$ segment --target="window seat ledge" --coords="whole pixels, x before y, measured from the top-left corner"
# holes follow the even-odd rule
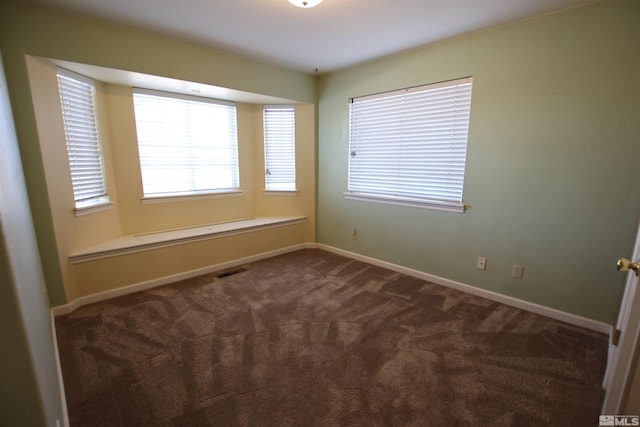
[[[306,216],[290,216],[286,217],[259,217],[171,230],[125,236],[110,240],[86,249],[69,254],[70,263],[75,264],[105,258],[182,244],[197,241],[222,237],[296,224],[306,221]]]

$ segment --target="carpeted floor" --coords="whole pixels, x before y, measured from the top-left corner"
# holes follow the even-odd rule
[[[55,320],[71,426],[476,426],[596,426],[603,396],[601,385],[606,360],[607,340],[606,336],[320,250],[302,250],[244,266],[247,270],[220,279],[213,274],[86,306]]]

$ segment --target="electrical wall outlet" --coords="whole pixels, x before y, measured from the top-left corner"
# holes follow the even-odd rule
[[[352,239],[356,239],[357,237],[358,232],[357,231],[356,227],[353,227],[351,233],[351,235]]]
[[[486,269],[486,258],[482,257],[478,257],[477,260],[477,269],[484,270]]]
[[[512,274],[512,278],[521,279],[522,279],[523,275],[524,266],[523,265],[515,264],[513,265]]]

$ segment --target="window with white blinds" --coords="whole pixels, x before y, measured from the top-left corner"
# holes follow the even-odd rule
[[[239,191],[239,176],[236,108],[235,103],[198,97],[136,89],[133,96],[144,197],[148,198],[233,192]]]
[[[351,99],[350,107],[349,164],[347,198],[387,202],[459,212],[465,211],[462,200],[466,157],[472,87],[472,77]]]
[[[264,127],[265,180],[265,191],[296,191],[295,156],[295,113],[293,105],[268,105],[263,107]]]
[[[95,100],[95,82],[88,78],[63,69],[58,69],[57,74],[67,148],[75,205],[76,209],[83,209],[108,202],[102,156],[100,146],[96,115]]]

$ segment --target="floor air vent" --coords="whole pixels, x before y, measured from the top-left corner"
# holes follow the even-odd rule
[[[247,270],[244,268],[239,268],[235,269],[226,271],[216,274],[215,278],[224,278],[243,272]]]

